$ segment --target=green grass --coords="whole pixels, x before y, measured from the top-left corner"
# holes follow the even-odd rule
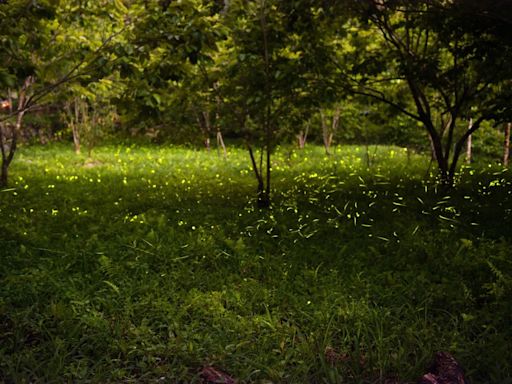
[[[274,157],[273,209],[264,212],[255,208],[255,182],[246,151],[231,148],[227,161],[206,152],[180,148],[141,146],[96,148],[93,161],[73,154],[69,146],[55,145],[44,147],[23,147],[17,155],[11,171],[11,187],[0,192],[0,382],[200,382],[200,368],[211,364],[243,382],[278,383],[377,383],[396,376],[403,382],[414,382],[422,373],[436,350],[450,351],[461,361],[473,383],[510,383],[512,374],[512,262],[510,257],[512,192],[510,173],[492,165],[461,169],[457,189],[447,195],[439,192],[432,177],[425,178],[429,160],[399,148],[380,147],[373,153],[369,169],[362,147],[338,147],[333,156],[325,156],[321,147],[310,147],[303,151],[280,147]],[[325,348],[332,348],[339,361],[326,359]]]

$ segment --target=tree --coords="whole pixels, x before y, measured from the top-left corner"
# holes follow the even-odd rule
[[[33,86],[36,79],[36,68],[44,46],[49,39],[48,30],[45,25],[46,20],[53,17],[54,8],[45,1],[38,4],[26,4],[22,2],[8,3],[0,3],[0,60],[4,66],[0,69],[0,93],[7,94],[6,113],[0,116],[0,145],[2,160],[0,178],[0,186],[7,187],[9,167],[13,160],[17,148],[19,135],[22,128],[23,117],[31,103],[33,95]]]
[[[301,26],[314,25],[314,9],[303,2],[297,3],[304,12],[297,15],[297,9],[288,2],[273,0],[259,0],[254,2],[232,1],[226,16],[226,24],[230,30],[226,48],[229,53],[224,69],[230,80],[226,86],[229,90],[227,98],[232,105],[244,133],[249,155],[257,184],[257,205],[262,208],[269,207],[271,202],[271,155],[279,135],[284,134],[289,114],[293,115],[295,106],[300,108],[306,105],[305,101],[311,93],[308,91],[310,70],[306,64],[305,47],[308,28],[300,29]],[[259,147],[259,156],[256,152]]]
[[[217,2],[204,0],[191,0],[179,2],[152,0],[138,0],[131,3],[130,13],[135,25],[128,35],[127,41],[118,45],[116,49],[120,58],[117,64],[122,78],[126,81],[127,89],[119,103],[120,108],[136,123],[143,115],[145,123],[165,128],[168,124],[176,136],[176,126],[183,125],[187,129],[196,128],[198,117],[201,125],[206,131],[212,122],[211,117],[215,117],[212,106],[215,99],[213,89],[215,82],[209,73],[212,56],[217,49],[217,43],[222,37],[223,32],[219,20],[219,12],[223,9],[216,6]],[[206,114],[210,115],[208,120],[204,120]]]
[[[0,147],[2,158],[0,181],[0,186],[6,187],[8,183],[8,173],[9,167],[14,157],[17,146],[18,137],[22,127],[22,122],[25,112],[25,108],[29,97],[28,93],[34,81],[34,76],[28,76],[17,92],[16,97],[17,101],[15,110],[13,107],[13,95],[9,89],[8,98],[8,113],[15,116],[14,122],[7,120],[1,123],[0,124]]]
[[[190,68],[183,81],[187,86],[181,89],[181,97],[183,100],[183,104],[187,105],[188,112],[194,116],[202,134],[206,150],[210,151],[210,140],[212,135],[215,135],[217,146],[217,152],[220,156],[220,150],[222,149],[224,158],[227,158],[227,152],[222,133],[221,125],[222,121],[223,106],[223,96],[221,92],[221,82],[226,80],[222,75],[219,65],[219,50],[209,52],[208,56],[198,61],[196,65]]]
[[[0,94],[8,93],[12,106],[8,113],[0,117],[1,128],[2,169],[0,184],[7,185],[8,169],[14,157],[24,115],[43,101],[51,101],[51,97],[65,84],[76,82],[85,84],[101,77],[108,71],[108,61],[115,59],[106,49],[124,30],[124,26],[113,31],[114,19],[123,20],[122,13],[126,10],[121,1],[107,2],[93,2],[74,0],[62,0],[57,8],[57,2],[49,0],[35,1],[0,2],[0,57],[3,67],[0,71]],[[90,20],[107,27],[101,35],[87,37],[84,33],[84,28],[77,28],[78,25],[84,26]]]
[[[275,88],[272,80],[277,77],[273,53],[277,50],[275,37],[279,35],[278,25],[280,24],[276,17],[271,23],[269,19],[272,5],[268,0],[258,0],[253,6],[249,6],[246,15],[248,23],[247,28],[243,28],[241,24],[237,24],[232,32],[237,44],[239,58],[243,59],[243,62],[250,66],[257,78],[245,78],[247,85],[254,85],[254,79],[261,85],[256,88],[250,87],[251,92],[257,92],[249,102],[253,102],[252,118],[256,120],[261,130],[263,144],[261,150],[259,165],[256,160],[251,143],[248,143],[248,148],[254,173],[258,182],[257,194],[259,207],[264,208],[269,207],[271,190],[271,157],[276,120],[275,109]],[[264,155],[266,159],[266,167],[263,166],[263,159]],[[243,70],[250,70],[246,66]]]
[[[102,130],[109,124],[104,124],[107,116],[114,112],[111,100],[117,97],[124,89],[114,64],[119,59],[112,47],[125,41],[123,34],[131,27],[128,17],[129,11],[121,1],[84,1],[69,0],[60,2],[52,30],[53,38],[50,48],[53,57],[61,58],[47,69],[46,78],[56,80],[72,70],[74,75],[66,81],[66,86],[55,90],[50,102],[60,104],[63,111],[62,116],[72,134],[75,152],[80,153],[82,141],[86,145],[89,155]]]
[[[368,43],[365,50],[346,57],[347,71],[343,76],[343,85],[354,93],[370,97],[392,106],[410,118],[420,122],[427,131],[431,141],[433,153],[439,169],[442,182],[446,185],[452,185],[457,167],[457,163],[467,138],[486,120],[500,121],[510,114],[510,67],[508,63],[512,46],[499,44],[501,35],[493,25],[500,20],[487,21],[464,2],[447,2],[439,0],[401,1],[366,0],[351,2],[351,9],[356,16],[356,35],[372,33],[372,43]],[[474,123],[467,129],[464,122],[471,115]],[[390,87],[396,88],[399,92],[389,93]]]
[[[89,158],[91,157],[93,149],[108,131],[112,131],[117,115],[115,108],[111,102],[112,99],[119,96],[120,92],[123,88],[116,85],[114,76],[109,76],[109,78],[104,78],[90,83],[85,86],[81,86],[77,84],[70,85],[61,97],[64,97],[63,119],[71,130],[75,151],[79,155],[81,152],[82,144],[85,144]]]

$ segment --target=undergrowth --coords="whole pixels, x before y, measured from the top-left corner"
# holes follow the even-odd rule
[[[457,188],[449,192],[439,190],[424,158],[400,148],[377,147],[368,159],[363,147],[339,147],[329,157],[317,146],[301,151],[282,147],[273,155],[273,207],[265,212],[255,208],[255,184],[247,153],[232,148],[226,160],[205,152],[175,147],[106,146],[95,149],[94,159],[74,155],[69,147],[22,147],[12,170],[11,187],[0,192],[0,379],[7,383],[40,382],[200,382],[200,368],[212,364],[242,382],[277,383],[356,383],[413,382],[423,373],[435,351],[449,351],[459,359],[473,383],[510,383],[512,354],[512,269],[510,256],[511,200],[511,174],[494,165],[464,167],[458,176]]]

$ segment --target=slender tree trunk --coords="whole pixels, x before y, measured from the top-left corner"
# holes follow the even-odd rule
[[[265,0],[261,0],[260,4],[261,8],[260,21],[262,30],[263,46],[263,55],[265,67],[265,91],[267,99],[267,103],[265,113],[264,129],[265,133],[266,168],[266,185],[263,193],[259,193],[258,200],[258,207],[262,208],[266,208],[270,207],[271,177],[271,168],[272,134],[273,129],[272,114],[272,89],[270,69],[270,57],[268,39],[268,34],[265,13],[266,4]]]
[[[211,128],[210,121],[210,116],[208,111],[202,111],[201,113],[197,113],[196,118],[198,124],[202,133],[203,133],[205,149],[206,149],[209,153],[211,149],[210,142],[210,132]]]
[[[322,135],[325,151],[327,155],[330,155],[330,148],[332,137],[329,133],[328,125],[326,119],[326,117],[322,109],[320,109],[320,113],[322,129]]]
[[[333,137],[339,126],[340,116],[341,111],[339,106],[337,106],[334,113],[332,120],[331,129],[328,140],[329,148],[332,146]]]
[[[440,136],[434,136],[430,135],[432,150],[433,159],[437,162],[441,180],[442,184],[446,186],[451,186],[453,183],[453,179],[450,175],[448,164],[448,161],[443,153],[443,149]]]
[[[264,180],[262,174],[261,163],[259,168],[258,167],[252,148],[249,144],[248,149],[250,156],[252,166],[258,183],[257,188],[257,206],[260,208],[264,208],[268,207],[270,202],[269,197],[266,193],[265,188]]]
[[[431,135],[428,135],[431,148],[431,160],[436,161],[437,161],[436,151],[434,145],[433,139],[432,139]]]
[[[0,123],[0,146],[2,157],[1,171],[0,180],[0,187],[6,187],[7,185],[8,177],[7,179],[8,171],[8,165],[6,161],[6,151],[8,150],[5,135],[4,136],[5,127],[6,123]]]
[[[469,135],[467,140],[466,147],[466,163],[469,164],[472,162],[472,135]],[[472,129],[471,128],[473,124],[473,120],[471,117],[469,121],[469,125],[468,129]]]
[[[76,124],[72,124],[72,131],[73,137],[74,149],[76,154],[79,155],[81,152],[80,135],[79,130]]]
[[[97,122],[97,116],[96,112],[92,106],[90,107],[86,100],[80,100],[80,121],[79,126],[81,130],[85,135],[86,140],[85,144],[88,154],[88,158],[92,158],[92,152],[94,147],[96,143],[95,140],[96,140],[94,132],[95,126]]]
[[[270,137],[267,138],[266,162],[266,187],[264,197],[260,202],[260,207],[263,208],[268,208],[270,205],[271,182],[271,146]],[[267,135],[270,136],[270,133]]]
[[[443,151],[442,138],[442,134],[443,128],[441,128],[441,134],[436,129],[432,120],[423,112],[419,114],[423,116],[422,122],[426,129],[428,133],[429,140],[431,145],[432,157],[432,163],[435,159],[440,173],[441,183],[444,185],[450,185],[451,181],[449,176],[449,172],[448,161]],[[441,121],[441,127],[446,125]],[[418,106],[418,110],[421,111],[420,106]],[[417,101],[418,105],[420,103]]]
[[[8,183],[8,172],[9,162],[8,158],[11,148],[8,143],[9,135],[13,135],[13,131],[9,121],[5,121],[7,122],[0,123],[0,146],[2,158],[1,170],[0,179],[0,187],[7,187]],[[6,104],[6,108],[9,114],[13,112],[11,92],[9,89],[8,94],[8,100]]]
[[[222,133],[220,128],[219,119],[220,121],[221,107],[221,99],[219,95],[217,92],[216,98],[216,109],[214,126],[216,127],[217,149],[222,148],[223,152],[223,155],[224,159],[227,159],[227,152]],[[214,91],[218,92],[218,87],[216,82],[214,85]]]
[[[74,98],[74,118],[75,119],[71,118],[71,124],[73,139],[74,146],[75,152],[77,155],[81,153],[81,149],[80,134],[79,130],[80,114],[79,103],[78,98]]]
[[[6,162],[2,162],[0,180],[0,187],[7,187],[8,185],[8,170],[9,166]]]
[[[5,188],[8,184],[8,173],[9,167],[14,157],[17,147],[18,134],[21,132],[22,122],[25,113],[26,101],[26,93],[34,81],[34,77],[30,76],[25,79],[23,86],[19,89],[18,94],[17,112],[15,124],[5,122],[0,128],[0,142],[2,158],[0,177],[0,186]],[[9,102],[10,114],[13,110],[12,103],[12,95],[9,89]],[[7,126],[8,130],[4,130]]]
[[[447,181],[449,181],[449,186],[453,185],[455,173],[456,173],[458,160],[463,150],[463,148],[469,136],[473,133],[479,128],[482,121],[484,120],[485,116],[481,116],[468,127],[468,129],[456,143],[454,149],[451,163],[448,168],[447,177],[448,175]]]
[[[222,148],[223,152],[224,159],[227,159],[227,152],[225,144],[223,140],[222,132],[219,130],[217,130],[217,146]]]
[[[269,198],[265,193],[265,185],[262,172],[263,172],[263,149],[261,150],[259,162],[259,167],[251,145],[247,141],[247,147],[250,157],[252,168],[257,181],[257,206],[261,208],[265,208],[269,206],[270,202]],[[247,114],[246,113],[242,113],[240,119],[240,124],[243,129],[245,126]]]
[[[512,125],[510,122],[505,125],[504,140],[504,145],[503,164],[506,168],[507,167],[509,162],[510,152],[510,137]]]
[[[472,135],[470,135],[467,140],[466,147],[466,162],[467,164],[471,164],[472,162]]]
[[[447,160],[448,159],[452,149],[453,138],[456,122],[456,118],[451,114],[450,114],[448,119],[445,124],[442,128],[440,137],[445,138],[445,143],[444,156]]]
[[[205,146],[207,151],[210,152],[211,148],[210,143],[210,116],[208,111],[203,111],[204,132],[205,134]]]
[[[303,131],[301,130],[297,136],[298,142],[298,148],[300,149],[304,149],[307,139],[309,128],[309,124],[307,124],[305,130]]]
[[[304,142],[303,138],[304,136],[304,132],[302,131],[300,131],[298,135],[296,137],[297,139],[298,149],[303,149],[304,147]]]
[[[328,122],[324,112],[321,108],[320,113],[322,129],[322,136],[325,150],[327,155],[331,155],[330,150],[332,143],[334,133],[337,129],[339,124],[340,112],[340,107],[338,106],[332,116],[331,126],[329,130]]]

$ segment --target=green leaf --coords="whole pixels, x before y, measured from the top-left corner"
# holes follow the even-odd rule
[[[120,12],[124,13],[128,12],[128,10],[122,1],[123,0],[114,0],[114,4],[116,9]]]
[[[113,283],[107,280],[102,281],[109,286],[113,290],[118,294],[120,293],[120,291],[119,287],[118,287]]]

